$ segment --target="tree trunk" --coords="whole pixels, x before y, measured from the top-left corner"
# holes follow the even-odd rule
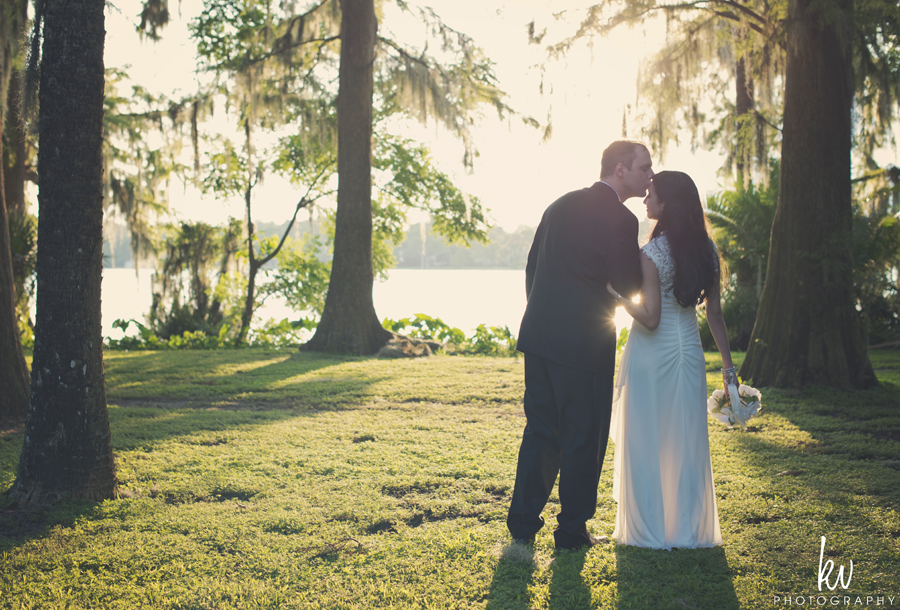
[[[7,141],[10,146],[4,148],[3,160],[4,188],[6,207],[10,215],[14,215],[21,218],[26,213],[25,196],[24,191],[26,179],[27,143],[27,135],[21,118],[19,106],[20,102],[21,78],[20,74],[13,74],[10,79],[6,110],[6,133],[9,137]]]
[[[32,389],[19,468],[12,492],[20,506],[41,504],[66,494],[69,498],[96,501],[115,497],[116,480],[104,384],[100,305],[102,261],[102,126],[104,91],[104,0],[47,0],[45,6],[40,91],[40,127],[38,168],[40,176],[37,273],[38,287]]]
[[[312,339],[303,348],[309,350],[334,351],[368,354],[376,352],[393,336],[381,326],[376,314],[372,297],[374,278],[372,250],[371,155],[372,123],[373,67],[377,25],[373,0],[342,0],[341,55],[337,109],[338,125],[338,199],[331,278],[321,320]]]
[[[248,333],[250,324],[252,320],[253,306],[255,298],[255,280],[259,268],[256,264],[255,260],[251,259],[249,267],[247,290],[245,296],[245,300],[241,318],[241,326],[237,337],[235,340],[235,346],[240,346],[244,344]]]
[[[756,121],[752,121],[745,116],[754,109],[754,90],[752,77],[748,77],[743,56],[737,61],[735,71],[736,91],[735,104],[736,128],[735,149],[734,154],[738,184],[746,184],[752,169],[752,144],[744,137],[745,125],[749,122],[755,125]]]
[[[17,321],[15,283],[14,278],[4,181],[5,163],[0,174],[0,389],[0,421],[5,422],[23,419],[27,411],[28,399],[28,370],[21,344]],[[8,6],[2,6],[3,13],[0,17],[0,90],[0,134],[5,130],[7,115],[7,91],[11,84],[12,62],[15,53],[14,36],[18,35],[19,25],[16,19],[17,11]],[[5,161],[4,148],[0,137],[0,162]]]
[[[854,89],[848,24],[836,20],[852,11],[850,0],[841,0],[841,8],[826,16],[814,12],[815,0],[790,0],[789,7],[781,176],[779,199],[771,236],[768,269],[757,318],[741,374],[758,386],[800,387],[808,383],[823,384],[845,388],[864,388],[877,383],[861,335],[851,289],[851,111]]]
[[[0,389],[0,423],[24,419],[27,411],[29,392],[28,371],[21,343],[17,322],[15,286],[14,282],[7,211],[4,202],[0,199],[0,347]],[[0,197],[4,197],[3,188],[3,173],[0,171]],[[5,115],[0,111],[0,125]],[[0,138],[0,154],[2,154],[2,138]]]
[[[27,136],[21,114],[21,75],[4,65],[3,82],[0,90],[6,97],[2,114],[6,122],[0,122],[3,132],[7,137],[7,146],[0,157],[3,161],[5,203],[9,213],[21,217],[26,213],[24,193],[24,184],[26,179],[27,143]],[[27,10],[29,2],[25,0],[5,0],[3,20],[5,19],[2,36],[3,40],[4,64],[21,55],[21,46],[29,24]]]
[[[255,280],[259,267],[256,258],[253,244],[254,240],[255,230],[252,219],[252,191],[254,183],[254,175],[252,157],[253,150],[251,136],[250,118],[248,116],[245,120],[245,129],[246,147],[248,158],[248,182],[245,191],[245,205],[247,225],[247,241],[249,270],[247,290],[245,296],[245,301],[241,319],[241,326],[235,342],[236,347],[242,345],[246,338],[252,318],[255,295]]]
[[[247,290],[245,295],[244,306],[241,317],[241,326],[237,337],[235,340],[235,346],[239,346],[243,345],[246,339],[252,319],[255,297],[255,282],[258,271],[261,266],[258,262],[255,256],[252,243],[253,233],[252,224],[248,232],[248,262],[249,266]]]

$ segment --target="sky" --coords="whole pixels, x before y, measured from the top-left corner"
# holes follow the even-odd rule
[[[563,193],[590,185],[598,179],[601,152],[609,142],[621,137],[623,110],[627,104],[637,105],[636,86],[639,61],[660,44],[665,33],[661,24],[649,24],[640,29],[619,28],[610,39],[596,39],[591,50],[583,46],[569,53],[565,60],[548,66],[543,96],[539,90],[541,75],[536,67],[547,57],[543,46],[528,44],[527,24],[534,19],[561,32],[573,31],[577,21],[553,18],[554,14],[586,4],[567,0],[525,0],[489,2],[485,0],[428,0],[420,4],[432,7],[448,26],[470,35],[494,63],[500,87],[508,93],[508,104],[519,112],[544,122],[552,111],[553,136],[543,143],[541,130],[524,126],[519,119],[501,120],[489,109],[473,134],[479,154],[471,173],[462,166],[463,144],[434,126],[409,121],[396,124],[403,134],[428,144],[437,163],[467,193],[479,197],[498,225],[510,232],[521,225],[536,226],[546,206]],[[107,14],[106,66],[126,69],[136,83],[175,98],[195,90],[194,47],[187,34],[187,22],[201,10],[201,0],[170,0],[172,21],[162,32],[162,42],[142,41],[133,28],[140,10],[140,0],[120,0]],[[684,146],[667,150],[663,164],[654,150],[654,169],[678,169],[692,175],[701,193],[711,193],[725,188],[716,173],[723,161],[718,151],[692,150]],[[243,217],[242,200],[222,201],[176,185],[172,190],[170,204],[177,218],[222,223],[230,216]],[[254,213],[257,221],[283,222],[289,219],[297,196],[289,184],[269,177],[257,192]],[[400,39],[417,38],[418,28],[389,4],[381,27]],[[645,209],[638,198],[625,203],[642,219]],[[627,136],[638,137],[635,124]],[[411,223],[425,218],[412,214]],[[569,13],[577,19],[580,13],[575,9]]]
[[[547,72],[546,95],[539,93],[540,75],[536,67],[546,56],[542,46],[528,44],[526,25],[534,18],[553,24],[552,14],[575,2],[531,0],[512,2],[486,2],[482,0],[431,0],[427,3],[449,26],[470,35],[494,63],[500,87],[508,93],[508,103],[519,112],[545,122],[552,108],[553,137],[542,143],[542,130],[524,126],[518,117],[503,121],[489,108],[475,131],[475,144],[479,154],[472,172],[462,167],[463,146],[456,138],[434,126],[408,121],[396,125],[406,135],[427,143],[441,170],[452,176],[462,190],[481,199],[498,225],[510,232],[521,225],[536,226],[545,207],[565,192],[588,186],[598,179],[601,152],[609,142],[621,136],[623,106],[636,103],[635,88],[639,58],[654,45],[653,33],[624,29],[612,40],[597,40],[592,53],[582,47]],[[106,66],[125,69],[134,81],[152,90],[175,98],[195,90],[194,47],[187,34],[187,22],[202,9],[199,0],[169,1],[173,20],[162,32],[162,42],[142,41],[133,28],[140,9],[140,0],[121,0],[107,14]],[[232,216],[243,217],[241,200],[224,202],[177,185],[172,189],[170,203],[178,218],[220,223]],[[289,184],[269,177],[259,190],[253,213],[258,221],[282,222],[289,219],[297,196]],[[701,192],[719,190],[715,172],[721,161],[716,153],[669,150],[665,167],[686,171],[695,177]],[[399,15],[390,2],[382,27],[401,39],[420,37],[415,22]],[[628,202],[637,214],[644,214],[640,199]],[[574,25],[561,21],[557,27],[568,29]],[[409,220],[414,223],[424,218],[413,214]]]

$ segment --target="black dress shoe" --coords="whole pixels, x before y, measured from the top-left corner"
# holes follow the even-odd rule
[[[555,546],[556,550],[570,550],[588,548],[600,544],[605,544],[609,542],[609,536],[594,536],[589,534],[589,539],[584,539],[572,545],[560,545],[558,542]]]

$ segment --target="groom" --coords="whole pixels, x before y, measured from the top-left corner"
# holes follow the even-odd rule
[[[527,422],[519,452],[515,486],[506,523],[514,539],[530,541],[545,523],[541,515],[558,473],[560,508],[554,533],[556,549],[587,547],[606,540],[591,536],[585,524],[596,512],[598,483],[609,434],[615,362],[615,302],[605,286],[609,280],[618,293],[630,296],[638,292],[641,284],[638,239],[638,220],[622,203],[629,198],[645,196],[653,174],[650,152],[643,143],[622,140],[608,145],[601,158],[601,179],[590,187],[563,195],[547,208],[536,232],[526,265],[527,306],[520,328],[517,349],[524,353],[525,384],[524,407]]]

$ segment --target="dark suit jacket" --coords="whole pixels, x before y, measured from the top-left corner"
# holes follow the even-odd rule
[[[629,295],[639,291],[641,283],[638,238],[638,220],[618,199],[616,192],[606,184],[598,182],[591,186],[562,196],[547,208],[538,227],[527,261],[526,274],[527,307],[520,327],[517,347],[519,351],[535,354],[568,367],[604,374],[613,374],[615,363],[615,302],[605,287],[608,280],[620,294]]]

